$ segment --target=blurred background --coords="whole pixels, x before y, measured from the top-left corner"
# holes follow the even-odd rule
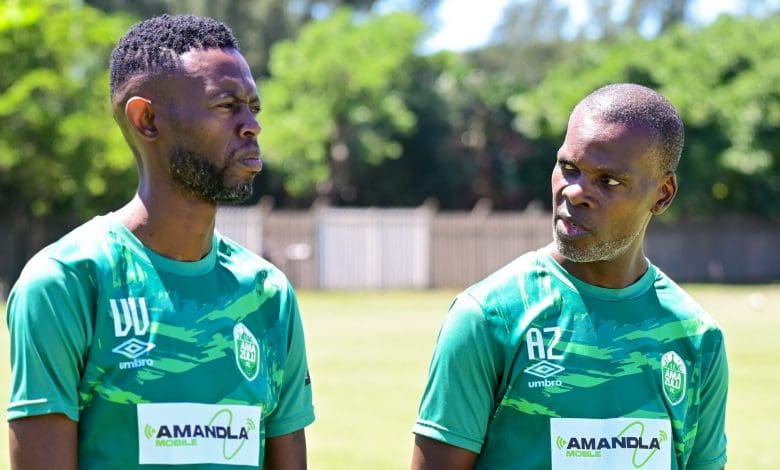
[[[659,266],[681,281],[755,282],[780,279],[780,87],[780,26],[779,1],[607,0],[481,0],[238,0],[217,2],[201,0],[2,0],[0,8],[0,164],[0,295],[6,294],[28,257],[83,220],[122,205],[137,186],[134,161],[109,113],[107,76],[108,58],[117,39],[138,19],[167,12],[205,14],[231,25],[258,81],[263,104],[261,144],[266,165],[256,181],[255,196],[241,207],[223,211],[220,228],[280,265],[298,287],[460,287],[477,279],[524,251],[549,240],[549,175],[571,109],[585,94],[606,83],[631,81],[658,89],[680,110],[688,132],[679,174],[681,190],[669,213],[651,226],[647,251]],[[407,208],[407,212],[386,213],[382,208]],[[359,269],[373,269],[377,275],[364,277]],[[411,255],[399,261],[398,250]]]
[[[673,0],[0,0],[0,317],[4,318],[4,298],[30,255],[85,220],[123,205],[136,190],[135,161],[111,118],[108,97],[108,57],[117,40],[136,20],[167,12],[209,15],[230,24],[256,77],[263,104],[261,145],[266,166],[255,182],[255,196],[244,204],[219,209],[217,227],[282,268],[298,291],[306,333],[318,420],[307,431],[310,469],[408,469],[412,425],[438,328],[454,293],[523,253],[547,244],[551,238],[549,175],[572,107],[593,89],[609,83],[631,81],[657,89],[679,109],[686,126],[686,143],[679,171],[680,191],[670,211],[651,224],[646,247],[651,260],[678,281],[719,321],[726,335],[731,371],[728,411],[729,469],[780,468],[775,436],[780,409],[777,331],[780,319],[780,1]],[[7,468],[7,428],[0,425],[0,468]],[[7,359],[0,369],[0,402],[4,401],[9,375]],[[0,351],[8,351],[7,329],[1,328]]]

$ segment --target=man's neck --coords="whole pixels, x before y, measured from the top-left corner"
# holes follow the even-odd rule
[[[152,197],[139,192],[133,199],[116,212],[121,222],[148,248],[165,257],[182,261],[197,261],[207,255],[211,250],[216,214],[216,205],[201,201],[185,199],[179,195],[164,195],[156,194]]]
[[[595,286],[616,289],[624,288],[636,282],[648,270],[648,263],[641,248],[628,252],[613,260],[582,263],[572,261],[563,257],[557,250],[553,244],[550,249],[553,257],[568,273],[582,281]]]

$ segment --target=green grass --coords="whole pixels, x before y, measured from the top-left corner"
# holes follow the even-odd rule
[[[314,389],[317,421],[307,429],[310,468],[314,470],[347,469],[407,469],[412,445],[411,428],[425,381],[428,364],[440,323],[455,291],[409,291],[405,292],[368,292],[360,293],[300,292],[299,296],[308,345],[308,352]],[[778,398],[780,347],[780,285],[757,286],[688,285],[689,292],[713,314],[725,331],[731,371],[727,424],[729,443],[729,469],[780,469],[780,453],[775,450],[774,426],[780,415],[780,402]],[[0,425],[0,468],[7,468],[7,428]],[[0,400],[6,402],[8,375],[8,358],[0,366]],[[7,331],[0,331],[0,350],[7,351]]]

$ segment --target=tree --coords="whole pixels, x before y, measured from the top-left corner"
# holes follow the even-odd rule
[[[562,141],[569,112],[582,97],[602,85],[615,82],[634,82],[654,88],[666,96],[679,110],[686,126],[686,143],[679,171],[681,190],[671,214],[709,214],[726,211],[749,212],[779,217],[780,209],[776,202],[780,196],[780,96],[776,85],[780,79],[780,59],[776,53],[776,46],[780,40],[780,24],[776,18],[740,20],[725,17],[705,28],[678,27],[654,39],[632,38],[614,43],[590,43],[578,57],[570,58],[552,69],[540,87],[513,97],[511,105],[516,114],[516,127],[530,139]]]
[[[303,26],[312,21],[326,18],[342,7],[350,7],[364,14],[370,13],[379,2],[378,0],[301,0],[293,2],[286,0],[237,0],[223,1],[201,0],[86,0],[91,4],[106,11],[119,12],[130,12],[141,18],[145,18],[165,13],[178,14],[188,13],[212,17],[225,22],[230,26],[242,46],[242,51],[252,71],[259,77],[268,77],[269,49],[278,41],[294,38]],[[430,12],[441,0],[396,0],[394,6],[398,9],[404,9],[421,13]]]
[[[54,213],[65,213],[84,218],[131,194],[136,182],[133,159],[112,119],[108,96],[108,58],[115,42],[131,23],[125,15],[108,15],[89,7],[73,7],[71,1],[43,0],[34,4],[11,2],[0,3],[0,104],[0,210],[11,212],[20,217],[43,216]]]
[[[268,122],[263,135],[263,144],[270,163],[285,174],[285,188],[292,194],[298,196],[317,194],[329,197],[333,203],[351,202],[357,197],[351,174],[357,166],[376,165],[384,160],[400,157],[403,149],[397,138],[414,130],[416,119],[402,99],[401,91],[409,85],[412,79],[405,66],[414,55],[413,50],[423,25],[415,15],[398,13],[382,16],[358,16],[350,9],[343,9],[325,20],[311,23],[302,30],[296,40],[280,42],[273,47],[270,66],[271,78],[261,83],[260,90],[263,101],[263,121]]]

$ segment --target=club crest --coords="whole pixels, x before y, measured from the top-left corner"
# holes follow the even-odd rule
[[[237,323],[233,329],[234,343],[234,348],[237,366],[239,370],[246,379],[250,381],[254,380],[257,376],[260,370],[260,362],[259,357],[260,349],[258,341],[249,329],[242,323]]]
[[[678,354],[672,350],[664,354],[661,359],[661,368],[663,391],[672,406],[680,403],[684,397],[686,387],[687,373],[685,364]]]

